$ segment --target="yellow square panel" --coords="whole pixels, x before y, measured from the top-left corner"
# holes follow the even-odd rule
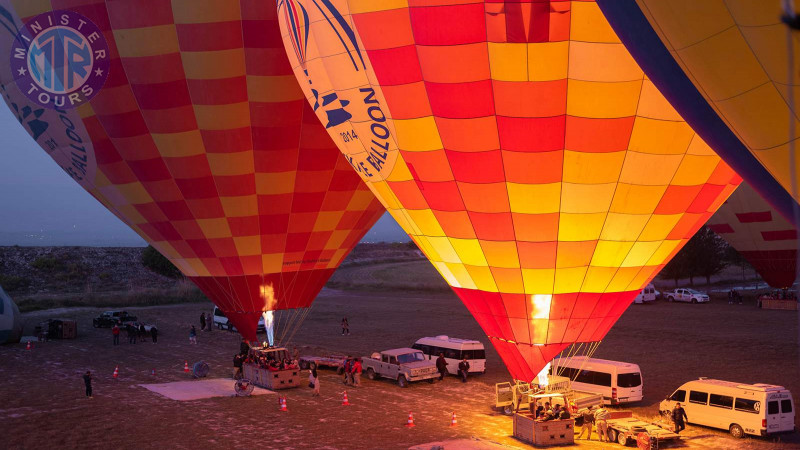
[[[205,52],[181,52],[181,59],[187,79],[221,79],[243,76],[246,72],[244,49],[240,48],[222,50]]]
[[[680,240],[664,240],[661,244],[650,259],[646,265],[656,265],[663,264],[668,256],[672,253],[675,248],[683,242]]]
[[[397,152],[397,158],[395,163],[391,171],[386,178],[387,181],[405,181],[413,179],[413,178],[404,159],[402,157],[401,153]]]
[[[617,187],[609,212],[625,214],[649,214],[653,213],[667,188],[667,185],[653,186],[631,185],[620,183]]]
[[[657,214],[651,216],[640,236],[638,240],[645,241],[653,241],[665,239],[684,214],[675,214],[665,215]]]
[[[428,236],[443,236],[445,235],[435,216],[430,209],[426,209],[424,210],[407,210],[407,213],[410,218],[418,227],[421,234]]]
[[[664,96],[660,92],[651,81],[646,79],[643,83],[638,106],[638,115],[652,119],[657,119],[671,121],[678,121],[682,122],[683,120],[676,110],[672,107]]]
[[[586,273],[588,267],[578,267],[574,268],[558,268],[555,272],[555,282],[553,292],[554,294],[579,292],[583,283]]]
[[[638,80],[643,77],[643,73],[630,54],[621,43],[615,44],[588,42],[574,40],[569,43],[569,78],[578,80],[610,82]]]
[[[453,263],[444,263],[456,281],[457,282],[451,286],[466,288],[467,289],[477,289],[476,285],[473,281],[470,274],[466,268],[463,264]]]
[[[349,232],[348,230],[334,230],[324,248],[336,248],[341,246],[344,241],[348,236]]]
[[[131,204],[140,204],[153,202],[153,200],[147,192],[141,183],[137,182],[131,182],[133,183],[121,184],[115,186],[120,195],[122,195],[127,202]]]
[[[616,267],[620,266],[627,256],[634,243],[630,242],[604,241],[598,241],[591,263],[592,266],[607,267]]]
[[[686,155],[681,163],[679,168],[671,183],[672,185],[681,186],[694,186],[700,184],[703,180],[707,180],[715,170],[719,162],[719,157],[715,156],[704,156]]]
[[[185,260],[185,263],[191,267],[191,271],[198,276],[209,276],[210,274],[208,270],[203,263],[199,258],[189,258]],[[188,275],[188,273],[184,272],[185,273]]]
[[[436,269],[442,276],[450,286],[456,287],[460,287],[458,281],[445,263],[437,261],[432,261],[432,263]]]
[[[499,292],[507,293],[524,294],[524,285],[520,269],[516,268],[504,268],[490,267],[496,285]]]
[[[622,267],[640,267],[645,266],[653,255],[661,245],[661,241],[654,241],[650,242],[636,242],[634,244],[621,264]]]
[[[643,185],[669,185],[682,160],[683,156],[678,154],[664,155],[632,151],[627,153],[624,165],[619,178],[620,183]]]
[[[205,146],[200,131],[196,129],[184,132],[164,134],[156,133],[151,134],[152,138],[160,153],[164,158],[175,157],[182,157],[198,155],[205,152]]]
[[[490,267],[503,268],[520,268],[520,263],[515,241],[486,241],[480,240],[480,244],[487,262]]]
[[[558,42],[551,42],[533,43],[527,44],[528,79],[531,81],[549,81],[566,79],[568,75],[569,55],[569,41],[560,41]]]
[[[460,264],[462,261],[448,238],[444,237],[427,237],[428,242],[439,257],[442,262]]]
[[[598,6],[593,2],[571,2],[571,10],[570,39],[574,41],[618,43],[619,40],[600,10]]]
[[[326,264],[326,268],[334,268],[338,267],[341,262],[345,257],[348,252],[348,250],[344,248],[338,248],[334,253]],[[330,248],[329,246],[325,248]]]
[[[608,285],[618,269],[614,267],[602,267],[590,266],[587,271],[581,290],[582,292],[601,293],[605,292],[608,286]]]
[[[639,271],[636,276],[632,279],[627,289],[625,290],[630,291],[639,290],[643,288],[657,273],[663,266],[643,266]]]
[[[313,227],[313,232],[328,231],[334,231],[339,221],[343,215],[345,211],[322,211],[318,213],[317,218]]]
[[[489,42],[488,47],[490,68],[492,79],[502,81],[528,81],[528,66],[527,59],[528,45],[524,43],[499,43]]]
[[[383,0],[379,2],[375,2],[374,0],[348,0],[347,4],[349,7],[350,14],[358,14],[368,12],[380,11],[404,8],[408,7],[408,0]],[[339,11],[345,11],[346,9],[340,7]]]
[[[275,273],[279,273],[282,271],[283,261],[283,256],[282,252],[277,254],[262,254],[262,268],[264,273],[268,274]]]
[[[489,268],[484,266],[480,266],[464,265],[464,266],[477,289],[488,292],[498,292],[498,288],[494,280],[494,276]]]
[[[718,156],[702,138],[698,135],[694,135],[692,140],[686,153],[690,155],[714,156]]]
[[[194,24],[238,21],[242,19],[239,3],[227,0],[172,0],[172,7],[173,19],[176,24]]]
[[[233,238],[237,251],[240,256],[244,256],[257,255],[261,254],[261,249],[260,236],[245,236],[241,237],[235,237]]]
[[[600,184],[575,184],[574,183],[562,183],[560,210],[565,213],[598,213],[607,211],[614,195],[616,183]]]
[[[304,95],[298,84],[294,75],[258,76],[251,75],[247,75],[247,91],[249,100],[253,102],[263,102],[267,103],[286,102],[303,99]]]
[[[606,291],[615,292],[623,292],[628,289],[631,282],[636,276],[641,269],[638,267],[620,267],[617,271]]]
[[[523,280],[526,294],[552,294],[553,290],[555,273],[555,269],[524,269],[523,267],[522,272]]]
[[[293,193],[294,191],[296,172],[290,170],[289,172],[255,173],[256,189],[257,194],[263,195],[286,194]]]
[[[368,187],[374,191],[375,195],[388,210],[396,210],[402,207],[386,182],[378,182],[376,183],[367,183]],[[401,220],[397,218],[395,214],[392,215],[399,222],[397,223],[402,224]],[[409,229],[404,227],[403,227],[405,229]]]
[[[148,223],[148,220],[143,217],[133,205],[111,205],[109,204],[105,206],[110,209],[115,208],[125,219],[126,223],[131,224],[131,225]]]
[[[420,249],[426,256],[430,261],[434,263],[441,262],[443,263],[443,259],[433,246],[429,240],[428,236],[418,235],[413,235],[414,238]]]
[[[672,122],[641,117],[636,117],[629,145],[629,150],[644,153],[649,153],[661,155],[672,154],[682,155],[686,152],[694,135],[692,129],[684,122]]]
[[[398,138],[398,146],[405,151],[424,151],[439,150],[443,147],[434,118],[431,116],[415,119],[395,120],[394,123]]]
[[[600,239],[611,241],[633,241],[639,239],[640,235],[650,219],[651,215],[647,214],[625,214],[610,212],[605,221],[600,237]]]
[[[226,218],[216,218],[214,219],[199,219],[196,221],[198,225],[207,239],[224,238],[233,236],[232,235]]]
[[[607,213],[595,213],[579,214],[561,213],[559,219],[558,239],[561,241],[588,241],[598,239]]]
[[[488,265],[479,242],[475,239],[464,239],[448,238],[459,259],[464,265],[481,266],[488,266]]]
[[[618,181],[620,171],[626,159],[626,151],[612,152],[601,152],[595,153],[566,150],[564,153],[564,159],[562,177],[563,182],[568,182],[586,184],[590,184],[613,183]],[[604,170],[597,170],[600,166]]]
[[[224,212],[227,217],[235,217],[258,216],[259,214],[257,200],[255,195],[249,195],[251,196],[228,197],[220,197],[220,201],[222,205]]]
[[[506,183],[511,212],[533,214],[554,213],[559,211],[561,200],[561,183],[537,184],[528,184]]]
[[[629,117],[636,114],[642,80],[611,83],[584,81],[570,79],[568,83],[567,114],[572,116],[588,118],[614,118]]]
[[[254,156],[252,151],[240,151],[238,152],[215,153],[211,152],[206,153],[212,174],[218,176],[247,175],[255,173],[254,162]]]
[[[176,30],[173,24],[139,28],[115,29],[113,32],[117,48],[121,57],[125,57],[130,58],[163,55],[179,52]]]
[[[204,105],[194,104],[195,117],[199,129],[210,130],[226,130],[244,128],[250,126],[250,107],[248,102],[216,105]]]

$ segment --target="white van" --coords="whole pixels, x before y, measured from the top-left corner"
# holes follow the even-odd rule
[[[648,284],[636,297],[633,303],[640,304],[656,300],[659,293],[655,288],[653,284]]]
[[[440,353],[444,353],[445,359],[448,365],[447,367],[449,374],[458,375],[458,365],[465,356],[470,366],[469,373],[485,373],[485,349],[483,344],[479,341],[454,338],[443,335],[433,337],[425,337],[418,340],[411,347],[421,351],[429,358],[434,360],[438,357]]]
[[[572,389],[579,391],[598,393],[603,395],[604,403],[613,405],[641,401],[643,397],[643,382],[639,366],[635,364],[609,360],[590,358],[581,356],[569,358],[555,358],[551,364],[551,374],[567,377],[572,380]]]
[[[213,321],[215,326],[220,330],[224,329],[230,331],[237,331],[235,326],[232,325],[227,318],[222,310],[215,306],[214,311]],[[259,320],[257,327],[257,332],[265,332],[265,324],[263,316]]]
[[[685,383],[658,406],[662,414],[670,414],[676,403],[680,402],[686,413],[689,423],[729,430],[732,436],[740,438],[747,434],[764,436],[775,433],[790,432],[795,429],[793,400],[790,392],[782,386],[763,384],[746,384],[703,378]]]

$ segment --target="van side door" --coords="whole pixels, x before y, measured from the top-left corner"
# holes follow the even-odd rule
[[[708,393],[706,392],[691,390],[689,393],[689,397],[687,405],[685,409],[688,417],[688,422],[698,424],[709,426],[714,426],[713,421],[709,419],[708,402]]]
[[[794,409],[793,400],[790,396],[789,398],[782,398],[780,401],[780,431],[791,431],[794,427],[794,420],[795,416]]]
[[[767,424],[767,432],[775,432],[780,430],[780,424],[781,420],[780,413],[780,400],[776,399],[769,399],[767,402],[766,420]]]

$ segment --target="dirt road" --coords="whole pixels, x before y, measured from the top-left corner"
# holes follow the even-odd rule
[[[403,390],[388,380],[363,381],[364,387],[347,390],[352,407],[340,406],[344,387],[333,372],[322,372],[322,398],[312,398],[309,388],[286,391],[289,412],[280,412],[275,394],[248,398],[218,398],[185,402],[168,400],[137,385],[146,383],[186,380],[182,365],[203,359],[211,365],[211,377],[230,377],[231,360],[240,343],[237,334],[217,331],[199,333],[197,346],[189,344],[188,327],[199,322],[200,304],[130,309],[144,321],[157,323],[160,331],[159,342],[127,343],[123,332],[122,345],[114,347],[109,329],[92,329],[91,320],[100,310],[87,308],[35,312],[24,316],[30,326],[45,317],[71,317],[79,320],[80,337],[75,340],[46,342],[27,352],[22,345],[0,346],[0,376],[4,382],[0,390],[0,419],[3,447],[162,448],[401,448],[442,440],[476,437],[516,447],[526,447],[511,437],[511,420],[490,409],[496,382],[510,378],[493,349],[488,349],[488,372],[462,385],[454,376],[435,384],[422,383]],[[800,396],[800,384],[796,338],[797,314],[783,311],[761,311],[749,306],[714,304],[701,305],[660,303],[632,306],[608,335],[595,356],[638,363],[643,371],[645,400],[632,408],[640,415],[655,416],[658,401],[685,381],[702,375],[738,381],[782,384]],[[325,289],[292,342],[304,353],[324,354],[331,351],[362,356],[382,349],[410,345],[418,337],[442,334],[479,339],[483,333],[455,295],[389,292],[371,293]],[[737,441],[715,430],[690,425],[680,446],[695,448],[799,448],[800,442],[795,434],[790,442],[777,443],[755,437]],[[81,375],[87,368],[95,372],[95,399],[84,399]],[[344,315],[349,319],[352,335],[341,337],[339,323]],[[411,429],[404,427],[409,411],[414,413],[417,426]],[[458,413],[458,427],[449,427],[451,412]],[[580,445],[586,448],[601,448],[597,441]],[[120,376],[116,381],[111,375],[118,364]]]

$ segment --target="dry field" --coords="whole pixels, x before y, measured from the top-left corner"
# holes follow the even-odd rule
[[[231,356],[238,350],[238,335],[218,331],[200,333],[198,345],[189,345],[187,328],[196,322],[202,303],[156,307],[129,308],[143,320],[156,322],[161,332],[158,344],[147,343],[112,345],[109,329],[92,329],[90,319],[101,310],[92,307],[32,312],[24,316],[30,326],[46,317],[72,317],[79,320],[80,334],[77,340],[42,343],[29,352],[21,345],[0,346],[2,447],[125,448],[403,448],[435,441],[474,437],[515,447],[525,446],[511,437],[511,420],[491,410],[495,382],[509,379],[496,353],[488,351],[488,372],[464,385],[452,377],[435,384],[416,384],[405,390],[386,380],[363,382],[363,387],[347,391],[353,407],[340,406],[343,386],[332,372],[323,372],[321,398],[311,398],[309,388],[286,391],[289,413],[279,413],[275,394],[248,398],[216,398],[186,402],[172,401],[141,388],[137,384],[186,380],[182,370],[184,361],[206,360],[212,367],[210,377],[229,377]],[[704,305],[658,303],[631,306],[600,347],[596,356],[639,363],[644,373],[645,400],[632,408],[645,417],[655,416],[658,401],[684,381],[702,375],[746,382],[767,382],[785,385],[800,397],[796,313],[757,310],[753,307],[715,303]],[[386,348],[409,345],[420,336],[443,334],[462,337],[480,337],[482,332],[458,299],[451,293],[358,292],[325,289],[292,342],[304,353],[338,352],[362,355]],[[678,447],[705,448],[800,448],[797,434],[779,443],[755,437],[737,441],[716,430],[690,426]],[[96,373],[94,400],[84,399],[81,375],[87,368]],[[353,334],[341,337],[338,326],[342,316],[348,316]],[[413,430],[403,427],[409,411],[413,411],[418,424]],[[451,411],[458,412],[459,427],[448,427]],[[110,377],[117,364],[121,372],[118,381]],[[601,448],[597,441],[580,445],[585,448]]]

